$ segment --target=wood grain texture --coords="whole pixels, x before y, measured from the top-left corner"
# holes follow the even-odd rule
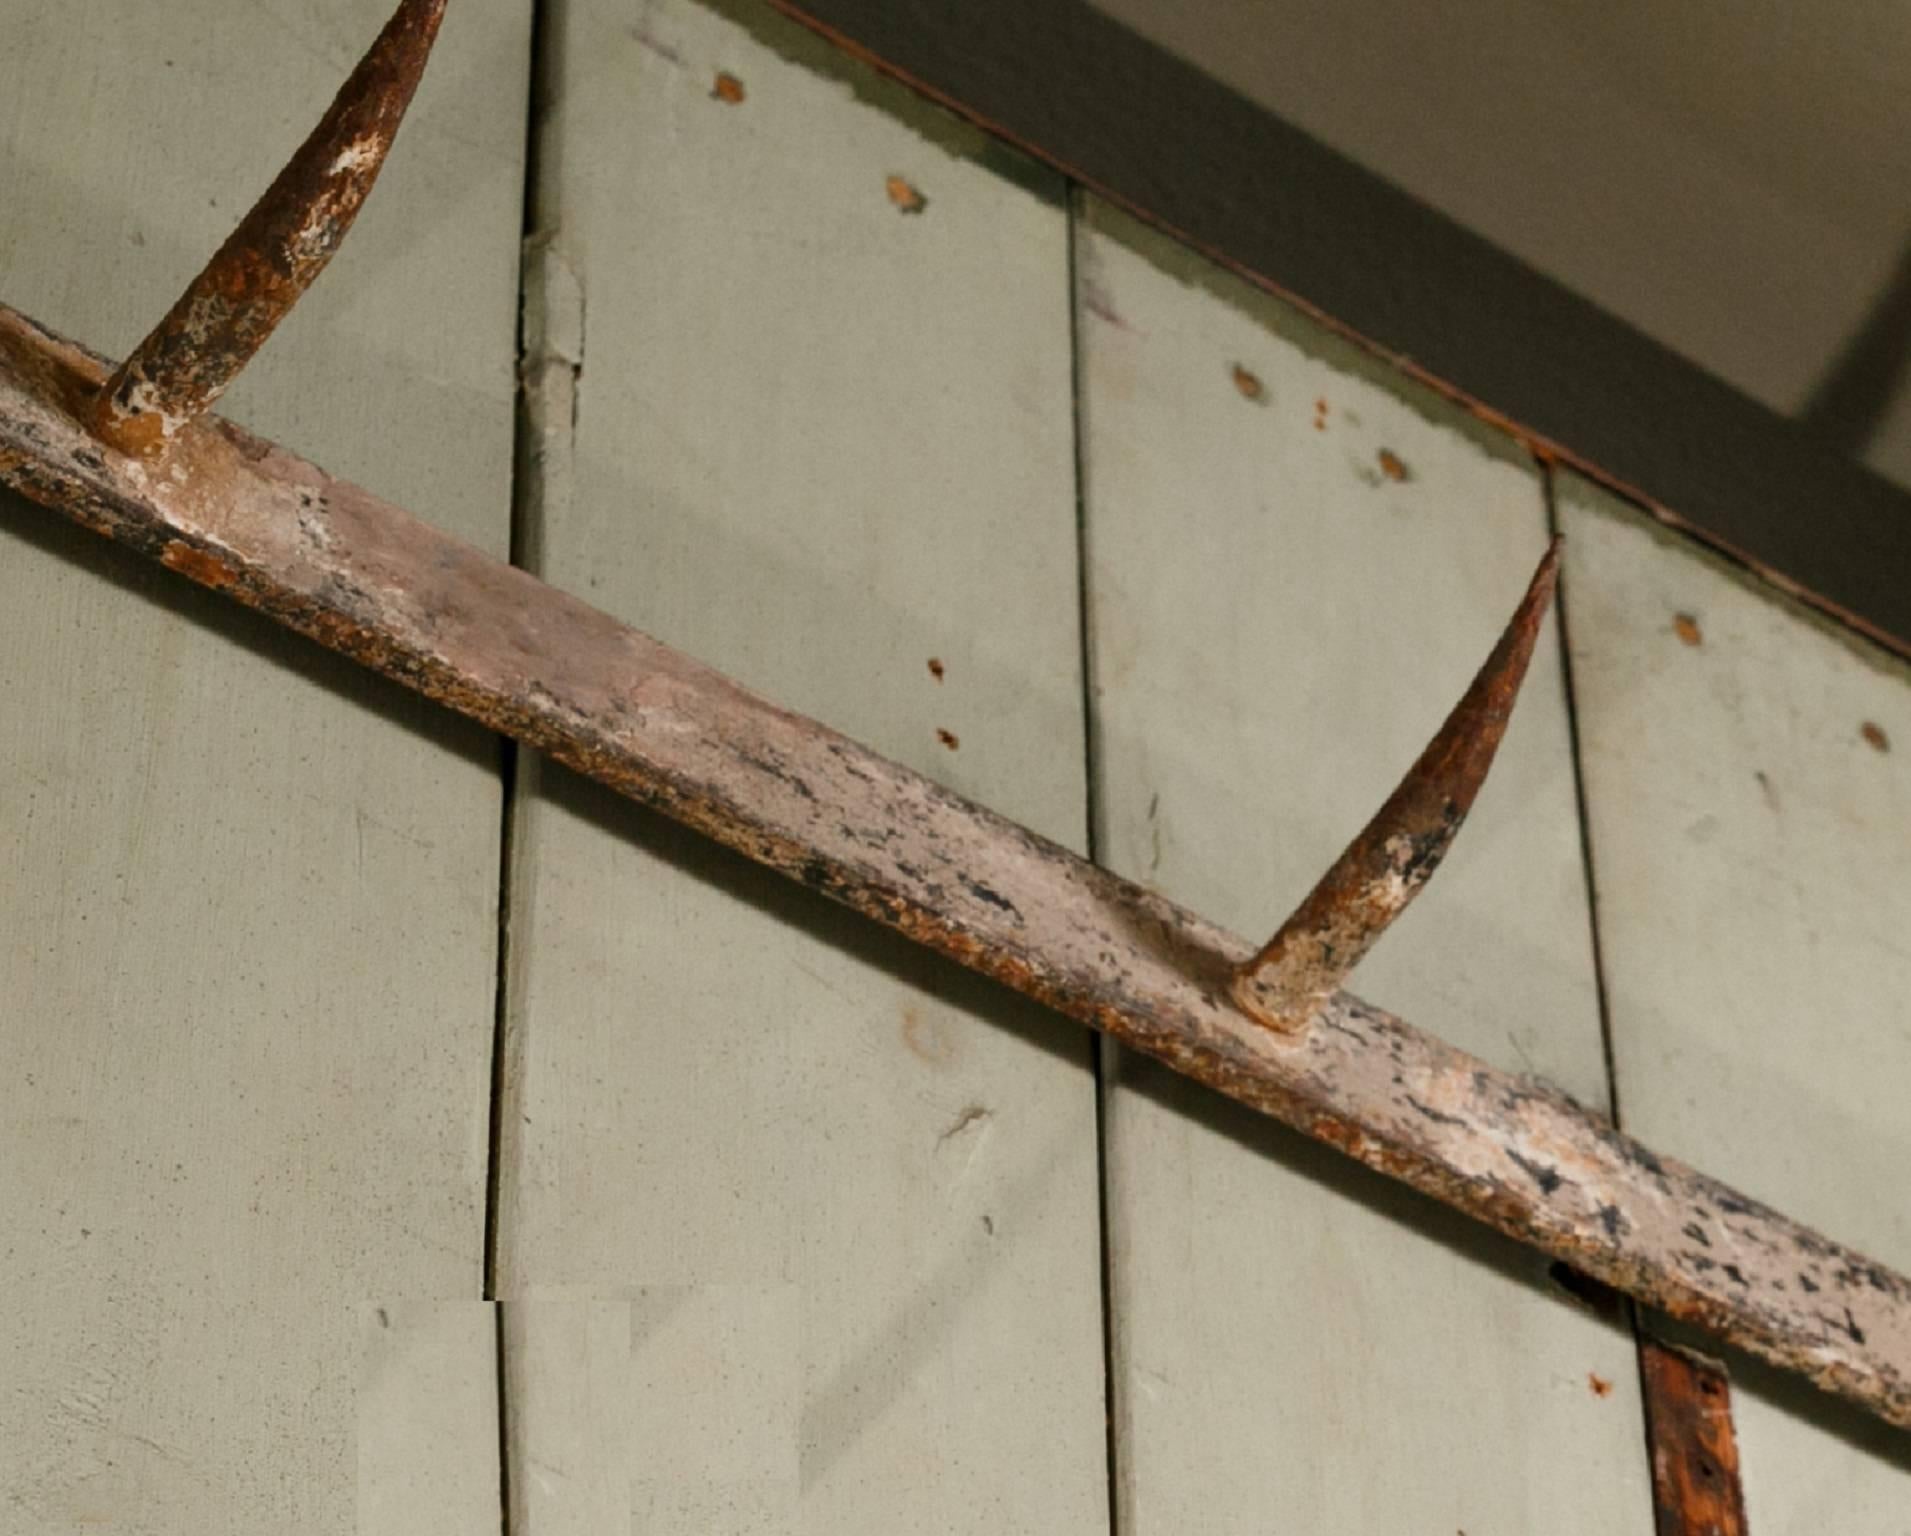
[[[1620,1103],[1626,1129],[1679,1157],[1699,1159],[1746,1190],[1901,1267],[1911,1256],[1911,1211],[1901,1186],[1911,1144],[1904,1106],[1911,1079],[1911,948],[1911,671],[1674,544],[1584,482],[1565,477],[1560,490],[1567,553],[1565,587]],[[1911,1458],[1901,1434],[1857,1421],[1737,1365],[1735,1406],[1749,1517],[1759,1535],[1836,1529],[1898,1536],[1911,1503]],[[1835,1288],[1821,1295],[1826,1328],[1843,1329],[1846,1317]]]
[[[1531,466],[1439,404],[1401,388],[1314,328],[1091,202],[1078,247],[1085,483],[1101,850],[1105,861],[1233,927],[1271,932],[1393,786],[1485,656],[1547,538],[1543,494]],[[1107,1136],[1120,1528],[1126,1532],[1405,1529],[1645,1531],[1651,1517],[1630,1338],[1546,1294],[1536,1262],[1127,1056],[1116,1057]],[[1549,631],[1492,778],[1439,878],[1355,977],[1358,991],[1504,1066],[1544,1073],[1587,1102],[1604,1099],[1604,1076],[1558,653]]]
[[[0,893],[0,1045],[9,1067],[0,1089],[0,1277],[12,1302],[0,1323],[0,1530],[353,1530],[361,1489],[356,1451],[362,1304],[479,1295],[499,795],[491,741],[346,665],[0,499],[0,843],[9,853]],[[155,320],[318,116],[389,8],[380,1],[286,3],[239,10],[221,4],[7,6],[0,71],[1,291],[107,349],[124,349]],[[498,5],[455,13],[380,191],[333,269],[226,400],[230,411],[498,551],[507,541],[513,320],[527,11]],[[414,1503],[400,1529],[430,1529]]]
[[[1044,198],[974,163],[938,121],[890,117],[901,95],[815,74],[784,53],[823,55],[798,28],[746,26],[683,0],[634,7],[591,0],[557,8],[543,145],[534,442],[542,502],[529,533],[541,574],[689,652],[1058,838],[1080,845],[1084,804],[1065,228],[1057,187]],[[516,841],[499,1288],[513,1303],[668,1295],[718,1314],[709,1343],[741,1373],[720,1418],[748,1443],[713,1443],[706,1376],[680,1364],[681,1413],[631,1387],[633,1529],[708,1529],[717,1508],[752,1511],[735,1529],[1100,1531],[1106,1503],[1092,1081],[1087,1039],[554,768],[528,763]],[[757,1447],[790,1457],[796,1483],[741,1492],[733,1476]],[[511,1351],[509,1379],[562,1399],[564,1377],[530,1347]],[[568,1528],[556,1490],[528,1536]],[[794,1347],[792,1380],[763,1350]]]

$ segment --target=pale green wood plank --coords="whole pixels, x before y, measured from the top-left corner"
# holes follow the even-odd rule
[[[1044,198],[975,162],[982,145],[929,118],[889,116],[890,90],[813,71],[837,57],[757,10],[579,0],[555,8],[553,111],[544,131],[542,360],[534,369],[542,502],[531,542],[546,576],[766,692],[1078,846],[1084,818],[1065,216],[1051,178]],[[668,1353],[631,1380],[633,1529],[704,1529],[728,1506],[747,1530],[1101,1531],[1106,1507],[1093,1088],[1087,1037],[556,771],[527,765],[516,848],[499,1288],[510,1300],[672,1294],[721,1313],[736,1444],[711,1445],[710,1383]],[[508,1378],[564,1403],[597,1391],[527,1344],[511,1352]],[[736,1479],[766,1447],[795,1458],[791,1508],[769,1464],[753,1492]],[[559,1484],[524,1536],[570,1529]],[[885,188],[892,175],[914,184],[926,204],[906,213]],[[740,81],[740,102],[712,95],[719,71]],[[763,1350],[794,1348],[794,1383]]]
[[[497,887],[498,778],[488,738],[10,498],[0,511],[0,824],[0,1056],[0,1281],[10,1302],[0,1317],[0,1530],[353,1531],[361,1481],[355,1449],[363,1304],[479,1295]],[[387,1],[50,5],[4,0],[0,57],[0,297],[105,350],[124,350],[160,313],[317,118],[389,9]],[[394,161],[333,269],[228,397],[232,415],[497,551],[507,544],[513,331],[527,7],[455,5]]]
[[[1078,236],[1084,462],[1101,854],[1110,865],[1243,932],[1270,933],[1384,798],[1483,660],[1546,542],[1545,498],[1535,471],[1504,444],[1285,310],[1091,202]],[[1631,1338],[1548,1294],[1541,1261],[1136,1057],[1115,1059],[1106,1126],[1120,1527],[1125,1532],[1644,1532],[1651,1525]],[[1549,627],[1493,776],[1455,850],[1428,891],[1356,976],[1356,991],[1505,1067],[1543,1072],[1589,1103],[1603,1103],[1606,1086],[1558,645]]]
[[[512,1530],[535,1530],[542,1536],[606,1536],[627,1530],[657,1536],[800,1530],[803,1306],[796,1285],[774,1282],[633,1287],[621,1295],[541,1294],[504,1303],[510,1364]]]
[[[357,1536],[466,1536],[498,1528],[501,1506],[498,1408],[498,1321],[494,1305],[481,1300],[403,1301],[362,1307],[360,1373],[357,1424]]]
[[[535,1531],[544,1536],[616,1536],[631,1529],[630,1494],[632,1303],[627,1297],[539,1297],[500,1302],[504,1323],[504,1347],[510,1363],[506,1418],[510,1532]]]
[[[1903,1186],[1911,1149],[1911,672],[1666,535],[1585,482],[1565,476],[1561,486],[1572,658],[1621,1110],[1628,1130],[1900,1269],[1911,1267],[1911,1206]],[[1743,1367],[1735,1407],[1750,1526],[1762,1536],[1835,1531],[1897,1536],[1911,1529],[1911,1450],[1904,1435]],[[1883,747],[1865,739],[1867,721],[1882,732]]]

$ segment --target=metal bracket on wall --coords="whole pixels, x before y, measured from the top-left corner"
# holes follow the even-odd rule
[[[1642,1334],[1640,1342],[1642,1385],[1653,1455],[1652,1476],[1656,1536],[1747,1536],[1748,1527],[1728,1378],[1720,1363]]]
[[[1549,550],[1499,646],[1400,788],[1264,950],[809,720],[759,699],[722,675],[216,416],[203,414],[333,252],[378,172],[441,21],[445,0],[405,0],[310,139],[157,329],[120,368],[0,306],[0,480],[21,493],[997,980],[1639,1299],[1810,1379],[1897,1425],[1911,1428],[1911,1280],[1638,1143],[1545,1082],[1502,1072],[1340,989],[1349,970],[1430,875],[1458,828],[1497,747],[1555,582],[1558,549]]]

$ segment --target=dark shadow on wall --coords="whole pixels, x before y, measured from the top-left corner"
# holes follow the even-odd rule
[[[1867,469],[1806,424],[1773,411],[1356,163],[1079,0],[770,0],[933,97],[1213,258],[1303,302],[1564,449],[1585,466],[1643,494],[1710,540],[1780,573],[1833,608],[1911,653],[1911,493]],[[1836,397],[1836,415],[1861,421],[1875,385]],[[1849,370],[1863,380],[1882,372],[1869,362]]]
[[[1911,377],[1911,246],[1906,247],[1891,277],[1858,330],[1798,412],[1798,423],[1827,449],[1855,458],[1863,454],[1875,437],[1893,403]]]

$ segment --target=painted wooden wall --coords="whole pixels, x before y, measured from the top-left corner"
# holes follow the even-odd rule
[[[1568,616],[1620,1112],[1626,1127],[1675,1155],[1718,1170],[1792,1214],[1901,1268],[1911,1260],[1911,1203],[1903,1185],[1911,1149],[1911,672],[1656,530],[1584,482],[1560,486]],[[1737,1417],[1749,1518],[1758,1535],[1839,1529],[1886,1533],[1911,1531],[1911,1437],[1843,1411],[1769,1372],[1740,1365]]]
[[[10,1533],[313,1530],[471,1532],[497,1500],[495,1366],[481,1297],[501,799],[497,747],[487,736],[14,500],[0,505],[0,1295],[0,1529]],[[0,294],[54,327],[118,355],[139,340],[315,121],[388,10],[384,0],[263,4],[0,5]],[[322,283],[227,398],[231,414],[495,552],[509,547],[515,301],[528,10],[503,4],[460,7],[368,216]]]
[[[599,791],[0,499],[0,1052],[0,1531],[498,1530],[533,1536],[592,1531],[1640,1532],[1653,1519],[1631,1325],[1567,1299],[1535,1256],[1013,1000]],[[807,712],[1244,932],[1270,930],[1390,787],[1482,658],[1552,527],[1568,534],[1563,647],[1550,629],[1496,775],[1441,878],[1361,973],[1362,992],[1507,1068],[1544,1074],[1651,1140],[1911,1268],[1905,1103],[1911,1092],[1911,676],[1395,376],[1347,345],[739,0],[548,0],[531,132],[529,5],[456,6],[387,176],[342,257],[230,398],[230,413]],[[110,352],[129,347],[305,130],[381,18],[385,0],[64,7],[0,0],[1,297]],[[1735,1364],[1753,1528],[1905,1536],[1911,1456],[1899,1437]]]
[[[639,1530],[1102,1530],[1106,1508],[1095,1088],[1088,1038],[558,770],[529,762],[520,780],[512,879],[498,1291],[530,1319],[508,1355],[517,1533],[598,1530],[615,1507]],[[550,53],[538,218],[550,302],[576,306],[577,365],[545,443],[545,498],[529,514],[541,573],[778,698],[1078,848],[1086,827],[1066,211],[1058,179],[1008,180],[898,94],[862,101],[850,84],[784,56],[801,38],[688,3],[567,5]],[[552,1451],[545,1402],[601,1393],[627,1425],[588,1474]],[[608,1349],[573,1349],[577,1329],[603,1326],[620,1340]]]

